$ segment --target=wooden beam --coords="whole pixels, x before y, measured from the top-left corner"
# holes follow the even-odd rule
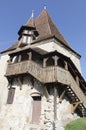
[[[64,96],[66,91],[64,90],[61,94],[59,98],[59,102],[61,102]]]
[[[72,105],[71,108],[71,113],[74,113],[76,109],[81,102],[79,101],[77,102],[76,102],[72,104],[70,105]]]
[[[46,67],[46,63],[48,59],[49,58],[44,58],[43,61],[43,67]]]
[[[66,61],[65,62],[65,69],[68,70],[68,65]]]
[[[56,55],[52,57],[54,59],[55,65],[56,67],[58,65],[58,61],[59,57]]]
[[[80,86],[79,82],[79,78],[80,77],[76,76],[76,81],[78,85],[79,86]]]
[[[49,99],[49,94],[47,89],[45,85],[44,86],[44,91],[45,97],[47,98],[47,102]]]
[[[22,90],[23,78],[22,77],[18,77],[17,79],[20,87],[20,90]]]
[[[28,54],[29,56],[29,60],[32,60],[32,52],[29,52]]]
[[[21,61],[22,56],[20,55],[19,54],[18,61],[18,62],[22,62]]]

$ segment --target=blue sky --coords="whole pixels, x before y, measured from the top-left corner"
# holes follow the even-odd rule
[[[36,11],[35,12],[35,17],[37,17],[43,9],[43,8],[46,3],[47,7],[47,10],[52,18],[55,24],[56,24],[60,31],[73,49],[79,53],[82,57],[81,58],[81,66],[84,78],[86,79],[86,39],[86,0],[0,0],[0,51],[1,51],[7,48],[13,44],[18,38],[17,32],[21,26],[21,25],[25,24],[31,15],[32,10]]]

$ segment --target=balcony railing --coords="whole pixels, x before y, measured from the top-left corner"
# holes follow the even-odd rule
[[[12,64],[8,64],[6,74],[7,78],[9,76],[13,76],[23,74],[30,74],[40,81],[44,83],[53,82],[57,82],[55,81],[60,80],[64,83],[67,84],[67,80],[64,80],[68,78],[67,77],[65,78],[63,77],[67,76],[67,71],[64,69],[60,67],[56,66],[52,66],[44,68],[40,67],[41,66],[33,61],[23,61],[23,62]]]

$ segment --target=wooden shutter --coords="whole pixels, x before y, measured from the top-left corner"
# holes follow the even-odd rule
[[[7,104],[12,104],[13,102],[15,92],[15,88],[10,88],[8,92]]]
[[[32,123],[37,124],[39,123],[41,112],[41,97],[40,96],[38,97],[33,97],[33,108],[32,119]]]

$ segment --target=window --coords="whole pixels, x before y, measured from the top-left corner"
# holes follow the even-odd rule
[[[13,102],[15,92],[15,88],[10,88],[8,92],[7,104],[12,104]]]
[[[61,68],[65,68],[65,64],[63,60],[61,59],[59,59],[58,62],[58,66],[63,67]]]
[[[29,57],[27,53],[23,53],[21,59],[21,61],[25,61],[29,59]]]
[[[46,65],[49,66],[53,66],[54,64],[54,59],[50,57],[46,62]]]
[[[33,125],[34,124],[38,124],[40,120],[41,110],[41,96],[36,96],[32,97],[33,99],[33,107],[32,120]]]

